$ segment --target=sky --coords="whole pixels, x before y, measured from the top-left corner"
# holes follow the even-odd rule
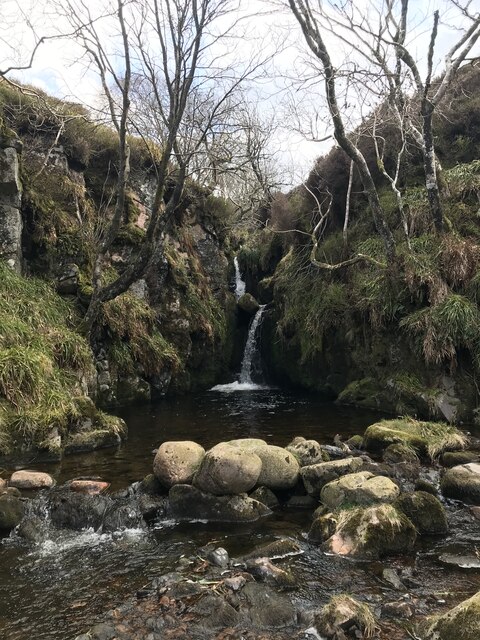
[[[256,101],[259,112],[276,118],[279,124],[271,148],[282,171],[286,187],[297,184],[304,179],[317,157],[328,151],[332,144],[332,137],[322,142],[309,140],[311,124],[317,117],[317,138],[322,138],[331,133],[319,74],[308,70],[311,80],[300,82],[308,67],[305,63],[309,58],[299,26],[286,6],[286,0],[240,0],[238,16],[243,17],[239,24],[248,36],[244,49],[255,48],[268,55],[282,45],[269,68],[268,79],[264,79],[251,89],[249,95]],[[90,70],[81,57],[80,51],[71,40],[52,39],[38,48],[31,68],[22,72],[14,72],[12,76],[36,86],[56,96],[91,106],[98,105],[100,90],[98,76]],[[50,36],[70,31],[68,24],[55,13],[50,0],[0,0],[0,70],[11,64],[26,64],[39,35]],[[443,56],[459,34],[462,22],[447,0],[411,0],[410,11],[412,26],[410,47],[420,64],[424,64],[432,16],[435,9],[440,8],[442,21],[437,42],[436,70],[441,70]],[[345,59],[353,61],[359,57],[347,44],[341,42],[333,35],[325,32],[325,39],[335,64],[340,66]],[[372,0],[356,0],[355,7],[367,15]],[[102,0],[80,0],[94,12]],[[117,46],[106,24],[102,28],[111,47]],[[358,104],[352,106],[352,119],[358,112]],[[297,104],[298,117],[294,115],[293,103]],[[220,52],[225,56],[229,55],[228,48]],[[377,5],[384,0],[375,0]],[[235,55],[246,53],[237,51]]]

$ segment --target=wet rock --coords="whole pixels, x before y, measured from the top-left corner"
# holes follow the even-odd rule
[[[200,445],[191,441],[172,441],[162,443],[156,454],[153,465],[153,472],[156,478],[164,485],[168,488],[176,484],[187,484],[191,482],[201,463],[205,455],[205,449]]]
[[[348,474],[327,484],[321,489],[320,499],[322,503],[332,510],[337,508],[346,503],[360,505],[366,505],[378,502],[392,502],[399,496],[400,492],[399,487],[388,478],[381,476],[375,476],[366,470],[358,473]]]
[[[180,520],[204,520],[214,522],[252,522],[271,513],[270,509],[263,504],[244,495],[226,496],[218,496],[206,493],[190,485],[175,485],[169,491],[169,514],[174,518]]]
[[[239,494],[250,491],[258,482],[262,466],[262,461],[256,454],[225,443],[220,443],[208,451],[203,459],[199,468],[193,479],[194,486],[203,491],[217,495]]]
[[[31,543],[37,544],[45,539],[45,521],[35,515],[31,515],[24,517],[18,526],[16,532],[19,536]]]
[[[282,538],[273,542],[261,545],[248,554],[243,556],[241,560],[249,560],[257,558],[282,559],[288,557],[300,555],[304,552],[296,541],[286,538]]]
[[[425,640],[452,640],[457,638],[463,640],[478,640],[480,637],[480,591],[478,593],[458,605],[444,614],[435,617],[422,626],[424,630],[421,637]]]
[[[437,496],[438,492],[435,486],[430,481],[420,478],[416,482],[414,488],[415,491],[422,491],[428,493],[432,495]]]
[[[12,487],[15,487],[19,489],[36,489],[51,488],[55,483],[54,479],[50,475],[46,473],[27,470],[21,470],[13,473],[8,484]]]
[[[122,441],[122,437],[121,433],[106,429],[98,429],[93,431],[70,434],[64,448],[64,453],[67,455],[92,451],[99,449],[119,446]],[[118,418],[123,433],[125,432],[124,425],[124,421]]]
[[[307,495],[305,496],[291,496],[285,504],[286,508],[299,509],[313,509],[318,505],[318,501],[312,496]]]
[[[301,467],[328,461],[329,457],[327,453],[317,441],[313,440],[307,440],[302,437],[296,437],[286,448],[286,450],[293,454],[299,463]]]
[[[166,493],[165,487],[160,482],[153,474],[149,474],[138,483],[135,486],[137,491],[144,494],[156,496],[161,495]]]
[[[75,479],[67,483],[70,490],[80,493],[91,495],[97,495],[104,492],[110,487],[110,483],[102,481],[97,480]]]
[[[416,538],[416,529],[408,518],[389,504],[381,505],[342,511],[337,515],[337,525],[335,533],[325,542],[325,547],[330,551],[337,554],[360,558],[378,559],[384,556],[405,553],[409,553],[413,548]]]
[[[285,587],[291,587],[295,586],[295,581],[291,573],[275,565],[266,557],[261,557],[246,561],[246,570],[259,580],[270,584]]]
[[[207,559],[213,564],[221,568],[226,568],[229,564],[229,555],[227,551],[222,547],[218,547],[212,551],[208,554]]]
[[[88,637],[92,640],[113,640],[116,638],[117,634],[115,627],[109,624],[101,623],[94,626],[89,632]]]
[[[239,299],[237,303],[239,308],[249,316],[253,316],[258,310],[260,306],[257,300],[249,293],[244,293]]]
[[[239,575],[227,578],[222,582],[227,588],[235,592],[236,592],[243,588],[247,582],[247,579],[242,575]]]
[[[382,615],[386,617],[404,619],[408,619],[412,618],[415,612],[415,609],[412,603],[406,602],[389,602],[382,605]]]
[[[335,533],[337,525],[337,520],[333,514],[329,513],[320,515],[314,518],[308,534],[308,539],[312,542],[322,543],[328,540]]]
[[[441,460],[443,465],[449,468],[474,462],[478,462],[480,459],[479,453],[474,451],[455,451],[453,452],[446,452],[442,455]]]
[[[406,590],[405,585],[401,581],[396,570],[390,567],[386,567],[382,572],[382,579],[387,582],[396,589],[401,590]]]
[[[249,582],[242,590],[241,594],[248,608],[248,613],[252,626],[256,629],[277,629],[287,627],[296,623],[296,612],[289,598],[283,594],[277,593],[264,585],[258,584],[254,582]]]
[[[275,494],[269,488],[265,487],[259,487],[249,495],[251,498],[257,500],[265,505],[270,508],[274,508],[279,506],[279,501]]]
[[[137,498],[138,509],[139,509],[142,516],[145,521],[150,524],[161,518],[166,516],[168,505],[168,501],[166,497],[146,494],[140,494]]]
[[[105,496],[99,495],[90,496],[73,492],[69,490],[52,490],[49,496],[49,508],[51,520],[53,525],[58,528],[64,528],[76,530],[82,530],[88,528],[98,529],[102,525],[105,512],[111,503],[111,500]]]
[[[321,610],[315,617],[315,626],[319,632],[327,638],[368,637],[372,636],[376,628],[376,620],[370,608],[365,604],[359,602],[350,596],[342,594],[331,598],[330,602],[325,606]]]
[[[416,528],[419,534],[424,535],[439,535],[448,532],[448,525],[446,513],[444,508],[440,501],[434,496],[429,493],[421,491],[415,491],[414,493],[408,494],[403,494],[395,501],[394,506],[405,514],[409,518]]]
[[[136,529],[143,528],[145,525],[142,515],[137,503],[132,500],[127,500],[123,501],[116,501],[107,506],[103,517],[102,528],[103,532],[110,532],[128,529]]]
[[[480,505],[480,463],[470,463],[463,465],[457,466],[450,469],[446,472],[441,481],[441,490],[444,496],[457,499],[471,504]]]
[[[299,476],[300,466],[296,458],[290,452],[283,448],[271,445],[264,445],[254,449],[255,454],[261,459],[261,470],[258,479],[258,484],[274,490],[281,490],[293,488],[297,483]]]
[[[17,497],[5,493],[0,496],[0,531],[9,531],[16,527],[20,522],[24,515],[25,508],[23,502]]]
[[[336,460],[303,467],[300,471],[300,474],[308,494],[316,497],[320,496],[321,489],[328,483],[337,479],[341,476],[358,471],[363,466],[363,461],[359,458],[348,457],[341,460]]]
[[[208,629],[219,629],[227,627],[233,627],[237,625],[239,621],[239,615],[237,611],[221,597],[213,594],[205,594],[192,608],[192,612],[202,618],[202,625]]]
[[[480,558],[475,555],[460,555],[444,553],[446,554],[440,554],[439,559],[440,561],[445,564],[458,567],[464,569],[480,569]]]

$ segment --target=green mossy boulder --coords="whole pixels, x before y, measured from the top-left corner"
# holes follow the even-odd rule
[[[445,497],[461,500],[470,504],[480,505],[480,463],[468,463],[470,464],[460,465],[449,469],[442,478],[441,483],[441,491]]]
[[[294,455],[301,467],[325,462],[331,460],[328,454],[316,440],[308,440],[302,437],[296,437],[285,449]]]
[[[239,299],[237,304],[239,308],[249,316],[253,316],[258,310],[260,305],[256,299],[249,293],[244,293]]]
[[[392,502],[399,496],[400,490],[396,484],[388,478],[383,476],[376,476],[372,473],[367,471],[363,471],[357,473],[349,474],[329,483],[322,488],[320,496],[321,502],[330,509],[334,510],[345,504],[354,505],[367,505],[375,503]]]
[[[345,594],[342,594],[332,597],[328,604],[323,607],[319,613],[315,615],[315,626],[318,632],[327,638],[346,638],[345,632],[348,632],[348,637],[356,637],[369,638],[373,636],[377,627],[376,621],[374,616],[368,605],[359,602],[350,596]]]
[[[419,534],[424,535],[438,535],[447,533],[448,529],[448,523],[446,513],[444,508],[440,501],[433,494],[422,491],[416,491],[409,494],[403,494],[395,501],[394,506],[405,514],[409,518],[416,528]]]
[[[478,640],[480,637],[480,591],[469,599],[464,601],[446,613],[432,619],[423,625],[423,629],[421,637],[425,640]]]
[[[455,466],[462,465],[474,462],[478,462],[480,460],[480,456],[478,452],[472,451],[456,451],[454,452],[446,452],[442,455],[441,460],[442,464],[446,467],[450,468]]]
[[[363,462],[360,458],[348,457],[348,458],[310,465],[301,468],[300,473],[302,479],[307,493],[318,498],[323,487],[330,482],[335,480],[344,475],[356,472],[363,466]]]
[[[5,493],[0,496],[0,531],[6,532],[12,530],[19,524],[23,517],[25,509],[22,501],[16,496]]]
[[[382,453],[390,444],[403,444],[413,449],[421,456],[429,456],[432,460],[444,451],[463,449],[468,441],[467,436],[455,427],[444,423],[418,421],[412,418],[404,418],[392,420],[384,420],[367,427],[364,436],[364,445],[367,450],[373,453]]]
[[[386,556],[411,552],[416,540],[416,530],[413,524],[405,515],[390,504],[382,504],[365,508],[361,507],[343,510],[336,514],[337,524],[335,533],[325,542],[324,547],[329,551],[341,555],[358,558],[377,559]]]
[[[408,445],[400,443],[395,443],[388,446],[383,453],[383,458],[384,462],[394,464],[405,462],[413,464],[419,464],[419,459],[415,449]]]

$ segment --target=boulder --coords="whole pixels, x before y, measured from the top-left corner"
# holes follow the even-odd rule
[[[285,449],[281,447],[270,445],[264,445],[254,449],[255,454],[261,459],[261,470],[258,479],[258,484],[274,490],[283,490],[292,488],[296,485],[299,478],[300,466],[294,455]]]
[[[302,437],[296,437],[286,448],[286,450],[293,454],[299,463],[301,467],[315,464],[327,461],[330,459],[327,453],[317,441],[313,440],[307,440]]]
[[[22,519],[25,511],[23,502],[18,497],[7,494],[9,493],[0,494],[0,531],[10,531],[18,525]]]
[[[193,479],[193,485],[202,491],[217,495],[241,494],[250,490],[257,484],[262,467],[262,462],[259,456],[252,452],[248,452],[239,447],[232,446],[226,443],[220,443],[208,451],[204,456],[199,468]]]
[[[448,524],[445,509],[439,500],[433,494],[422,491],[416,491],[409,494],[403,494],[395,501],[394,506],[399,510],[403,512],[415,526],[419,534],[424,535],[434,535],[445,534],[448,530]]]
[[[321,489],[328,483],[344,475],[358,471],[363,466],[363,461],[359,458],[348,457],[344,459],[337,460],[301,467],[300,474],[308,494],[316,497],[320,496]]]
[[[55,483],[54,479],[50,475],[46,473],[27,470],[21,470],[13,473],[8,484],[12,487],[15,487],[19,489],[36,489],[51,488]]]
[[[258,310],[260,306],[257,300],[249,293],[244,293],[239,299],[237,303],[239,308],[249,316],[253,316]]]
[[[258,581],[264,582],[281,587],[291,587],[295,586],[295,579],[291,573],[275,565],[266,557],[249,559],[246,563],[246,571],[253,575]]]
[[[462,640],[478,640],[480,637],[480,591],[470,598],[462,602],[452,609],[441,615],[437,616],[425,623],[423,632],[421,637],[425,640],[451,640],[455,639]]]
[[[73,491],[80,493],[91,495],[97,495],[104,492],[110,487],[110,483],[99,480],[75,479],[70,481],[67,486]]]
[[[255,438],[239,438],[241,439],[236,439],[228,441],[227,442],[228,445],[238,447],[242,449],[247,451],[251,451],[255,449],[260,446],[266,446],[267,444],[266,440]]]
[[[134,500],[125,499],[123,500],[117,500],[107,506],[102,521],[102,531],[107,532],[111,532],[129,529],[139,529],[144,528],[145,522],[138,504]]]
[[[464,448],[468,437],[455,427],[444,423],[418,421],[411,418],[402,418],[404,419],[386,420],[373,424],[366,429],[364,436],[364,446],[366,450],[375,453],[382,453],[389,445],[399,443],[410,447],[418,454],[424,456],[428,455],[432,459],[446,450],[456,450]]]
[[[480,461],[480,456],[478,452],[474,451],[456,451],[454,452],[445,452],[442,456],[441,461],[443,465],[449,468],[461,465]]]
[[[413,464],[419,464],[419,459],[416,453],[415,449],[405,444],[399,443],[395,443],[388,446],[383,453],[383,460],[387,463],[394,464],[406,462]]]
[[[254,582],[250,582],[241,590],[241,597],[246,606],[252,627],[256,630],[259,629],[270,629],[287,627],[295,624],[296,620],[296,611],[291,601],[285,594],[279,593],[264,585]],[[245,609],[242,605],[241,610]]]
[[[331,599],[315,616],[315,626],[319,633],[329,639],[338,638],[355,637],[368,638],[373,636],[377,626],[375,618],[368,605],[359,602],[353,598],[345,594],[341,594],[331,598]]]
[[[200,445],[191,441],[170,441],[162,443],[157,451],[153,465],[153,472],[155,476],[162,484],[168,488],[176,484],[187,484],[191,482],[201,463],[205,455],[205,449]]]
[[[242,561],[243,561],[261,558],[276,559],[283,559],[288,557],[302,555],[303,551],[296,541],[288,538],[282,538],[272,542],[261,545],[242,557]]]
[[[251,493],[250,496],[253,499],[257,500],[265,505],[270,508],[274,508],[279,506],[279,501],[275,494],[270,489],[266,487],[260,486]]]
[[[58,528],[64,528],[76,530],[81,530],[89,528],[98,529],[102,526],[105,512],[112,502],[110,498],[100,495],[87,495],[67,490],[58,489],[52,491],[49,495],[49,509],[52,525]]]
[[[441,481],[441,490],[444,496],[460,500],[475,505],[480,505],[480,463],[470,463],[451,468],[446,472]]]
[[[336,554],[359,558],[376,559],[385,556],[411,552],[416,539],[416,529],[410,520],[402,513],[389,504],[382,504],[364,508],[360,507],[339,512],[336,516],[337,523],[335,532],[325,543],[325,548]]]
[[[399,496],[400,490],[396,484],[388,478],[383,476],[376,476],[368,471],[356,472],[358,473],[349,474],[329,483],[322,488],[320,496],[320,501],[330,509],[333,510],[344,504],[366,505],[376,503],[386,502],[391,503]]]
[[[169,515],[174,519],[187,521],[192,520],[201,520],[215,522],[253,522],[271,513],[270,509],[263,504],[244,495],[227,496],[218,496],[206,493],[191,485],[174,485],[169,492]]]

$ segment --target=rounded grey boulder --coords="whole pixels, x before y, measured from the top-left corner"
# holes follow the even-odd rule
[[[194,475],[198,469],[205,455],[205,451],[202,446],[192,441],[169,441],[162,444],[159,448],[156,454],[153,465],[153,471],[156,478],[165,486],[169,488],[176,484],[186,484],[191,482]]]
[[[217,495],[241,494],[250,491],[257,483],[262,467],[262,461],[256,453],[224,443],[220,443],[208,451],[204,457],[196,474],[193,479],[193,485],[205,492]]]

